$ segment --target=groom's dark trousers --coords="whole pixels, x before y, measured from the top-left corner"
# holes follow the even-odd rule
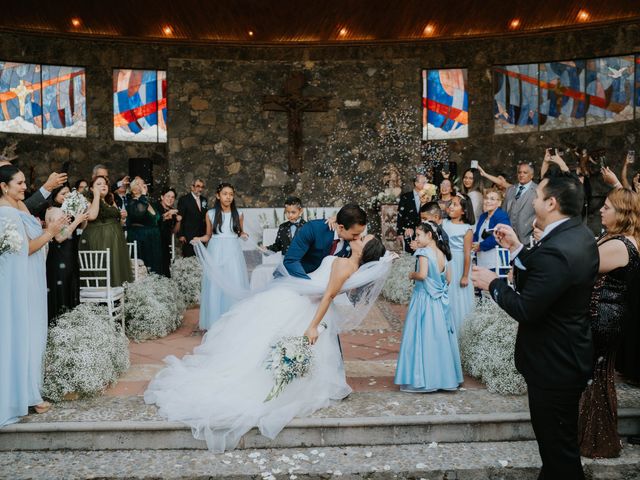
[[[546,480],[584,480],[579,452],[577,428],[579,398],[592,372],[592,340],[588,313],[592,289],[598,272],[599,256],[593,233],[574,217],[555,227],[534,248],[522,250],[514,260],[515,292],[501,279],[494,280],[489,287],[493,299],[512,317],[519,323],[515,349],[515,365],[527,382],[532,426],[536,436],[543,465],[538,478]]]

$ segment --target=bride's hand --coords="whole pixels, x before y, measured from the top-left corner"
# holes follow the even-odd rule
[[[313,345],[315,344],[318,338],[319,334],[317,327],[310,327],[305,331],[304,336],[308,338],[310,344]]]

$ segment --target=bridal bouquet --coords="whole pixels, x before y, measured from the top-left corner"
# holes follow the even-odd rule
[[[271,371],[275,382],[274,386],[263,402],[267,402],[278,396],[284,389],[287,385],[297,378],[303,378],[310,370],[313,356],[311,346],[306,336],[293,336],[291,337],[284,337],[271,347],[271,351],[266,361],[266,369]],[[323,322],[318,329],[320,332],[327,327]]]
[[[89,204],[85,196],[75,190],[68,194],[63,203],[61,207],[62,211],[67,215],[75,217],[84,212],[89,208]]]
[[[23,239],[19,232],[15,223],[10,220],[2,219],[0,222],[0,255],[7,253],[17,253],[21,250]]]

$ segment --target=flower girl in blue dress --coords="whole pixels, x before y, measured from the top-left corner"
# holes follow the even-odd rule
[[[441,227],[429,221],[416,227],[416,271],[410,273],[410,278],[416,282],[405,321],[394,382],[400,386],[401,391],[410,392],[432,392],[438,390],[456,390],[463,381],[463,377],[455,327],[449,313],[448,286],[450,275],[448,265],[451,255],[448,244],[443,240]]]
[[[238,299],[230,296],[229,291],[235,289],[240,292],[248,291],[249,285],[246,263],[240,242],[240,238],[246,239],[248,235],[243,231],[243,217],[237,210],[234,198],[235,190],[230,183],[220,183],[216,190],[216,199],[213,208],[208,211],[206,217],[206,234],[201,237],[197,237],[192,240],[194,244],[208,242],[206,252],[201,245],[195,247],[203,266],[203,274],[201,292],[199,326],[201,330],[208,330]],[[224,277],[225,287],[224,291],[217,282]],[[211,268],[215,268],[218,272],[207,272]],[[203,259],[201,255],[208,258]]]

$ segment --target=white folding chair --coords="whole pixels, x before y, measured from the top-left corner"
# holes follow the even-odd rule
[[[171,264],[175,260],[176,246],[175,242],[176,236],[175,234],[172,234],[171,239]]]
[[[138,256],[137,241],[127,243],[128,246],[129,256],[132,260],[134,273],[134,281],[138,281],[138,266],[139,268]]]
[[[80,303],[89,303],[106,304],[110,314],[113,318],[120,321],[122,328],[122,332],[124,335],[124,287],[111,287],[111,278],[110,249],[93,251],[82,250],[78,251],[80,264]]]

